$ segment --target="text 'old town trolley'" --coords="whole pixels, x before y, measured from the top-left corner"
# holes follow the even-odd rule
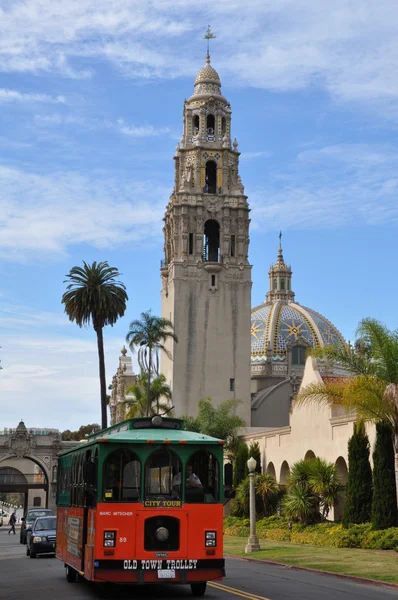
[[[68,581],[75,581],[81,577],[96,582],[143,583],[190,583],[194,597],[204,595],[207,581],[223,578],[224,571],[222,523],[223,517],[223,487],[222,482],[223,442],[209,436],[182,430],[182,423],[179,419],[156,417],[128,420],[90,436],[87,442],[62,453],[59,460],[57,504],[57,557],[64,562]]]

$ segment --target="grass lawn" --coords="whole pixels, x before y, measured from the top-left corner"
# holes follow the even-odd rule
[[[271,560],[288,564],[318,569],[333,572],[379,580],[390,583],[398,583],[398,553],[394,551],[328,548],[306,545],[300,545],[284,542],[260,540],[261,551],[245,555],[246,538],[228,536],[224,536],[224,550],[226,554],[232,554],[240,556],[248,556],[259,559]]]

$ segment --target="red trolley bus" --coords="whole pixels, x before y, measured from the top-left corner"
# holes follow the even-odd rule
[[[178,584],[190,584],[194,596],[203,596],[207,581],[220,579],[225,575],[223,552],[223,441],[201,434],[182,430],[182,423],[179,419],[156,417],[130,419],[90,436],[88,441],[62,453],[59,458],[57,500],[57,528],[56,555],[65,564],[67,581],[73,582],[81,577],[96,582],[142,583],[171,582]]]

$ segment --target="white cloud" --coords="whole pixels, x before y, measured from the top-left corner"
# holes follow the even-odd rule
[[[65,104],[66,100],[64,96],[60,95],[54,97],[46,94],[30,93],[24,93],[14,90],[0,88],[0,104],[5,103],[10,103],[14,102],[21,103],[36,103]]]
[[[161,237],[161,223],[169,191],[152,181],[137,181],[95,174],[92,179],[75,172],[57,172],[45,175],[0,166],[0,188],[2,192],[0,199],[0,255],[3,259],[20,261],[43,257],[54,260],[65,254],[71,244],[85,243],[97,248],[116,247],[128,242]]]
[[[120,132],[128,136],[133,137],[149,137],[158,136],[166,134],[170,134],[171,130],[166,127],[156,128],[151,125],[138,126],[134,125],[129,125],[125,123],[121,118],[117,121],[119,128]]]
[[[346,144],[325,147],[301,152],[293,164],[284,164],[284,172],[279,178],[276,172],[267,189],[256,189],[248,191],[252,210],[251,215],[253,228],[275,229],[275,221],[279,227],[298,229],[329,228],[349,225],[355,227],[363,225],[376,225],[398,223],[398,178],[396,174],[398,167],[398,152],[389,146],[355,145]]]
[[[395,33],[398,17],[398,4],[393,0],[336,0],[332,3],[327,0],[303,0],[299,2],[291,0],[250,1],[243,12],[241,0],[221,0],[206,7],[206,20],[215,23],[214,64],[232,82],[268,89],[287,90],[315,87],[326,89],[336,100],[365,102],[377,105],[390,115],[398,116],[398,83],[393,74],[398,71],[398,38]],[[130,76],[141,79],[172,77],[193,74],[198,65],[198,54],[204,54],[204,45],[200,47],[199,17],[202,13],[196,4],[186,0],[159,0],[149,3],[132,0],[114,0],[111,6],[107,0],[82,0],[73,3],[68,0],[31,0],[28,4],[22,0],[7,1],[0,10],[2,37],[0,44],[0,69],[5,71],[58,72],[68,77],[89,77],[99,59],[111,62]]]

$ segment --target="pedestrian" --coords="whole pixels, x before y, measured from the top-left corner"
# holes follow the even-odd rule
[[[15,536],[16,533],[15,528],[15,524],[17,520],[15,510],[11,515],[9,520],[10,530],[9,529],[8,534],[9,536],[11,532],[13,532]]]

